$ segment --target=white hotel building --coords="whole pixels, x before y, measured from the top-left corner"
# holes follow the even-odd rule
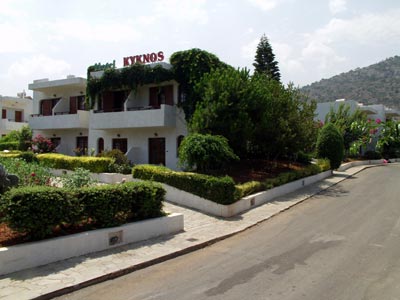
[[[161,164],[173,169],[177,169],[178,151],[179,142],[188,134],[183,110],[177,106],[178,100],[178,84],[175,80],[138,86],[135,91],[123,90],[103,91],[92,110],[85,110],[86,79],[69,75],[66,79],[54,80],[43,79],[34,81],[29,87],[33,92],[33,113],[28,121],[35,135],[40,134],[50,139],[58,145],[57,152],[69,155],[74,155],[77,148],[88,149],[89,154],[92,150],[96,154],[104,150],[119,149],[126,154],[129,160],[135,164]],[[102,77],[103,71],[91,72],[92,77]],[[165,68],[170,68],[170,64],[160,63]]]
[[[23,92],[18,94],[18,97],[2,96],[0,94],[0,104],[2,115],[0,126],[0,135],[4,136],[14,130],[20,130],[24,125],[28,125],[28,121],[29,117],[32,112],[32,99],[26,96],[25,92]]]

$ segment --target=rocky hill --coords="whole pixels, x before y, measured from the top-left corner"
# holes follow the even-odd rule
[[[363,68],[358,68],[348,72],[337,75],[329,79],[324,79],[300,89],[318,102],[327,102],[342,98],[355,100],[365,104],[383,104],[389,107],[400,109],[400,56],[396,56]]]

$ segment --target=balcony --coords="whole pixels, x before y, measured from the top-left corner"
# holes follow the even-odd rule
[[[6,131],[19,130],[25,125],[28,125],[27,122],[17,122],[13,120],[7,119],[1,119],[1,125],[0,123],[1,129],[1,130]]]
[[[175,127],[176,121],[175,122],[176,114],[176,106],[162,104],[158,109],[150,106],[142,107],[132,107],[124,111],[113,111],[109,112],[97,111],[92,111],[90,117],[90,125],[91,129],[98,129],[102,130],[107,129],[140,128],[163,127]]]
[[[30,116],[29,124],[31,128],[36,130],[57,129],[81,129],[89,127],[89,111],[78,110],[76,114],[70,114],[66,112],[64,113],[60,112],[53,115],[48,116],[38,115],[38,114]]]

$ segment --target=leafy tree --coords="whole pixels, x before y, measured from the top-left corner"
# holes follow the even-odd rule
[[[388,120],[387,122],[383,122],[379,125],[381,125],[381,130],[377,144],[377,149],[383,156],[387,158],[394,157],[400,157],[400,123],[392,120]]]
[[[265,34],[261,38],[256,50],[255,61],[253,65],[255,68],[255,73],[263,73],[280,82],[280,73],[278,63],[275,59],[275,54],[274,56],[273,51],[268,39]]]
[[[190,124],[190,128],[192,132],[206,134],[221,135],[227,138],[230,145],[239,156],[244,156],[250,139],[251,132],[253,127],[251,117],[248,113],[248,106],[252,97],[252,93],[249,84],[250,76],[248,70],[221,69],[217,69],[208,74],[205,74],[196,87],[195,91],[201,100],[198,103]]]
[[[366,141],[367,137],[369,140],[369,127],[367,123],[367,119],[365,114],[358,108],[353,112],[350,111],[351,107],[342,102],[336,110],[332,106],[329,112],[326,116],[325,123],[331,123],[335,125],[343,135],[345,151],[348,155],[351,144],[356,141],[362,140]]]
[[[200,49],[195,48],[189,50],[174,52],[170,58],[170,63],[172,64],[176,79],[180,85],[179,100],[182,107],[185,113],[185,117],[187,121],[190,120],[196,107],[196,104],[199,98],[194,94],[194,87],[200,80],[203,76],[213,70],[220,68],[228,68],[228,65],[220,61],[218,57],[211,53]]]
[[[1,138],[1,142],[3,143],[10,142],[16,142],[20,145],[18,147],[20,151],[25,151],[31,146],[32,134],[32,130],[28,127],[30,126],[24,126],[19,130],[14,130],[10,132],[5,136]]]
[[[220,69],[205,75],[196,87],[196,92],[202,100],[198,103],[190,125],[191,132],[226,136],[232,149],[242,158],[246,157],[274,159],[284,156],[289,156],[301,150],[308,151],[316,138],[313,119],[315,104],[301,101],[301,93],[291,85],[286,88],[278,82],[263,74],[257,74],[250,76],[248,70]]]
[[[328,123],[323,126],[319,134],[317,142],[317,157],[322,158],[326,158],[330,160],[330,164],[332,169],[337,169],[340,165],[343,159],[344,155],[344,148],[343,137],[341,133],[337,127],[332,123]]]
[[[180,165],[192,169],[196,169],[200,172],[206,172],[210,170],[216,170],[221,169],[226,166],[227,163],[238,160],[240,159],[235,155],[233,151],[229,146],[227,139],[221,136],[215,136],[207,134],[206,135],[198,134],[191,134],[184,138],[179,148],[179,161]]]

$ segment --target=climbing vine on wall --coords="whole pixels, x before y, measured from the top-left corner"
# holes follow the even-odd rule
[[[136,90],[137,86],[153,83],[158,83],[173,80],[174,78],[174,73],[172,70],[164,68],[160,65],[152,66],[139,64],[135,64],[121,69],[116,69],[110,68],[105,70],[102,76],[98,78],[93,77],[89,74],[93,71],[92,65],[88,69],[87,94],[87,103],[90,108],[94,108],[95,100],[103,91],[127,89],[128,90]]]

